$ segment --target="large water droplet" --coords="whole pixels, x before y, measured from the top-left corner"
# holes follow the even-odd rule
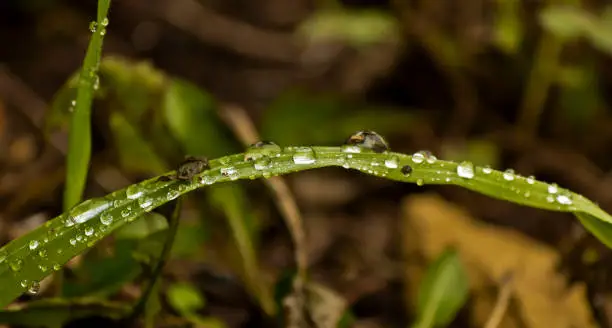
[[[257,170],[264,170],[270,167],[271,165],[271,159],[268,157],[264,157],[257,159],[254,163],[254,168]]]
[[[493,171],[491,167],[487,165],[488,166],[484,166],[482,169],[482,172],[485,174],[489,174],[493,172],[491,171]]]
[[[425,152],[424,151],[420,151],[415,153],[412,155],[412,161],[417,164],[419,164],[423,162],[425,160],[426,156]]]
[[[392,156],[386,159],[385,158],[384,164],[387,168],[394,169],[398,167],[399,163],[399,158],[396,156]]]
[[[208,174],[201,176],[201,183],[208,185],[209,185],[213,184],[216,180],[216,177],[212,175]]]
[[[273,157],[281,153],[281,147],[276,144],[272,142],[266,141],[260,141],[248,147],[244,157],[245,161],[255,161],[262,158],[267,157]]]
[[[571,205],[573,202],[571,198],[571,195],[562,193],[558,195],[557,195],[556,199],[559,204],[564,205]]]
[[[142,188],[140,186],[136,185],[132,184],[134,185],[130,185],[126,190],[126,196],[130,199],[136,199],[142,196],[143,192]]]
[[[360,150],[356,152],[361,152],[361,149],[366,149],[377,153],[381,153],[390,150],[387,142],[382,136],[377,133],[373,131],[358,131],[349,137],[345,142],[345,146],[356,146]]]
[[[456,171],[459,177],[470,179],[474,177],[474,167],[472,163],[467,161],[465,161],[460,163],[457,167]]]
[[[558,185],[557,185],[553,183],[553,184],[548,185],[548,189],[547,187],[548,193],[552,194],[556,194],[558,191]]]
[[[308,147],[303,147],[296,149],[294,154],[292,158],[294,163],[297,164],[312,164],[316,162],[316,157],[314,152],[312,148]]]
[[[27,287],[28,288],[27,292],[32,295],[36,295],[40,290],[40,283],[36,281],[33,281],[29,283]]]
[[[515,179],[515,175],[514,170],[510,169],[508,169],[504,171],[503,176],[504,180],[511,181]]]
[[[143,197],[138,199],[138,203],[141,208],[147,210],[151,207],[153,203],[153,199],[147,197]]]
[[[29,246],[30,250],[34,250],[39,246],[39,242],[36,240],[32,240],[31,242],[30,240]]]
[[[100,222],[104,225],[108,226],[109,225],[113,222],[113,216],[108,210],[100,215]]]
[[[9,266],[12,271],[17,272],[21,270],[23,265],[23,260],[19,259],[17,259],[10,262],[9,261]]]
[[[234,180],[238,179],[239,175],[238,171],[233,167],[229,167],[225,168],[222,168],[221,170],[221,174],[226,177],[228,177],[232,180]]]
[[[79,224],[89,221],[91,219],[96,217],[105,210],[110,207],[110,203],[102,198],[95,198],[93,199],[89,199],[70,210],[69,215],[73,221]]]

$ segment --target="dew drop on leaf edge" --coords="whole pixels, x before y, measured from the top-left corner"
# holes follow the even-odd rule
[[[456,171],[458,176],[463,178],[470,179],[474,177],[474,166],[471,162],[465,161],[460,163],[457,167]]]
[[[301,164],[303,165],[312,164],[316,162],[316,156],[312,148],[308,147],[301,147],[296,149],[293,155],[292,159],[295,164]]]

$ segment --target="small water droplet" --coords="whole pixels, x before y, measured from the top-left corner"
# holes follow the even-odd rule
[[[553,184],[548,185],[548,193],[552,194],[556,194],[558,191],[558,185],[557,185],[553,183]]]
[[[511,181],[515,179],[515,175],[514,170],[510,169],[508,169],[504,171],[503,176],[504,180]]]
[[[268,157],[263,157],[256,160],[255,160],[254,164],[254,168],[257,170],[263,170],[269,168],[271,165],[271,159]]]
[[[297,149],[296,149],[294,154],[292,158],[294,163],[303,165],[306,164],[312,164],[316,162],[316,157],[314,152],[312,148],[308,147],[302,147]]]
[[[130,185],[126,190],[126,196],[130,199],[136,199],[142,196],[143,192],[142,188],[140,186],[133,184],[135,185]]]
[[[23,288],[27,288],[29,284],[29,281],[24,279],[25,280],[21,280],[20,283],[21,287]]]
[[[10,269],[15,272],[17,272],[21,270],[23,265],[23,260],[19,259],[18,259],[11,261],[9,264]]]
[[[46,258],[48,254],[47,250],[45,249],[41,249],[38,253],[38,255],[42,258]]]
[[[361,147],[353,145],[343,145],[342,147],[342,151],[345,153],[361,153]],[[348,158],[352,158],[352,155],[349,155]]]
[[[100,35],[103,36],[106,34],[106,28],[105,30],[104,28],[100,30]]]
[[[48,267],[42,264],[39,264],[38,267],[41,272],[45,272],[48,271]]]
[[[201,177],[201,183],[208,185],[209,185],[213,184],[216,180],[216,177],[212,175],[208,174],[207,174]]]
[[[281,153],[281,147],[276,144],[272,142],[266,141],[260,141],[249,146],[246,152],[244,157],[245,161],[255,161],[262,158],[267,157],[273,157]]]
[[[113,216],[109,211],[105,211],[107,212],[102,213],[100,217],[100,222],[104,225],[108,226],[109,225],[113,222]]]
[[[27,292],[32,295],[36,295],[40,290],[40,283],[36,281],[33,281],[29,283],[27,288],[28,288]]]
[[[570,195],[568,194],[562,194],[564,193],[557,195],[556,199],[559,204],[564,205],[569,205],[573,204],[573,202]]]
[[[392,156],[389,158],[385,159],[384,164],[387,168],[394,169],[398,167],[399,163],[399,158],[396,156]]]
[[[56,264],[53,265],[53,270],[55,271],[59,271],[61,269],[61,265],[56,263]]]
[[[97,22],[93,21],[92,21],[89,26],[89,31],[93,33],[97,31],[97,24],[98,26]]]
[[[108,18],[105,17],[101,22],[101,25],[106,27],[107,25],[108,27],[109,22]]]
[[[30,250],[34,250],[39,246],[39,242],[36,240],[32,240],[31,242],[30,240],[29,246]]]
[[[417,179],[416,183],[418,187],[419,186],[423,186],[424,184],[424,180],[422,179]]]
[[[75,246],[77,244],[77,240],[75,238],[71,238],[69,241],[69,243],[73,246]]]
[[[138,199],[138,203],[141,208],[147,210],[151,207],[153,203],[153,199],[147,197],[143,197]]]
[[[124,209],[121,211],[121,215],[124,219],[125,218],[131,215],[131,210],[129,207]]]
[[[527,198],[529,198],[531,196],[531,192],[529,191],[525,191],[524,193],[524,197]]]
[[[553,196],[552,195],[548,195],[546,198],[546,201],[550,203],[553,203],[555,200]]]
[[[418,164],[422,163],[425,159],[425,153],[424,151],[420,151],[415,153],[412,155],[412,161],[417,164]]]
[[[463,178],[470,179],[474,177],[474,167],[472,163],[467,161],[465,161],[460,163],[457,167],[456,171],[458,176]]]
[[[532,175],[531,175],[527,177],[526,180],[528,184],[534,184],[535,182],[535,177]]]
[[[83,235],[79,235],[76,237],[76,241],[78,242],[82,242],[84,238],[84,237]]]
[[[407,176],[411,174],[413,170],[411,166],[407,165],[403,165],[405,166],[402,166],[401,170],[400,170],[403,175]]]
[[[72,100],[71,102],[71,106],[74,107],[75,107],[77,103],[76,100]]]
[[[180,194],[177,190],[169,190],[167,193],[166,198],[168,201],[176,199]]]
[[[90,227],[86,228],[84,232],[86,236],[92,236],[94,232],[94,228],[93,227]]]
[[[485,174],[489,174],[493,172],[491,171],[493,171],[491,167],[487,165],[488,166],[484,166],[482,169],[482,172]]]

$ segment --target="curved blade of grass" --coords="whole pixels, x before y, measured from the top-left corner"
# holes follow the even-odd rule
[[[276,156],[270,157],[265,166],[260,162],[244,161],[244,154],[231,155],[210,161],[210,169],[196,176],[193,181],[160,181],[156,178],[144,181],[103,197],[88,200],[22,237],[12,241],[0,249],[0,307],[4,307],[26,290],[32,282],[40,280],[51,273],[47,268],[60,269],[68,260],[89,248],[116,229],[157,207],[195,189],[213,184],[243,179],[253,179],[330,166],[337,166],[392,180],[420,184],[451,184],[467,188],[489,196],[528,206],[556,211],[577,213],[590,230],[597,232],[596,236],[607,236],[612,217],[586,198],[562,188],[507,172],[501,172],[482,167],[472,167],[472,175],[465,175],[465,164],[439,160],[424,160],[422,156],[412,156],[396,153],[347,153],[340,147],[286,147]]]
[[[467,275],[464,270],[458,254],[455,250],[449,249],[442,253],[434,263],[429,267],[422,283],[420,287],[417,308],[417,320],[414,326],[416,328],[445,327],[452,321],[456,314],[463,305],[467,299],[469,290],[469,284]]]
[[[76,100],[72,103],[74,107],[70,124],[69,137],[69,150],[67,158],[67,171],[64,195],[64,209],[68,209],[77,204],[81,199],[85,186],[91,153],[91,106],[95,90],[99,82],[97,73],[101,56],[103,39],[108,23],[107,15],[111,0],[98,0],[97,22],[92,23],[91,28],[94,32],[90,41],[79,77]]]

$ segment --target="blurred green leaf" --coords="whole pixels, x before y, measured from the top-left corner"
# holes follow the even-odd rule
[[[501,50],[509,54],[515,54],[519,47],[523,37],[523,21],[520,14],[522,4],[518,1],[513,1],[497,0],[497,18],[495,19],[494,36],[494,41]]]
[[[559,100],[559,105],[567,122],[580,129],[587,129],[589,122],[593,121],[600,109],[605,108],[605,103],[602,97],[601,90],[599,86],[598,73],[594,66],[587,64],[573,69],[572,81],[567,81],[561,85],[561,92]]]
[[[110,0],[99,0],[96,26],[96,30],[92,35],[79,76],[76,98],[70,124],[65,188],[64,193],[64,209],[66,210],[77,204],[81,199],[86,183],[91,153],[91,107],[95,90],[99,84],[98,70],[102,49],[102,44],[108,23],[107,14],[110,4]]]
[[[175,283],[169,286],[167,292],[168,303],[180,314],[185,314],[194,313],[204,308],[206,303],[204,297],[200,293],[195,286],[185,282],[178,283]]]
[[[110,115],[110,120],[109,124],[115,140],[115,148],[118,152],[122,167],[132,172],[145,173],[160,174],[168,170],[168,167],[162,158],[158,156],[156,152],[148,141],[144,139],[138,130],[131,123],[127,121],[123,114],[119,112],[112,112]]]
[[[95,299],[87,299],[49,299],[29,302],[19,307],[6,310],[0,311],[0,324],[6,324],[19,326],[40,327],[59,328],[70,321],[77,319],[96,315],[114,319],[118,319],[126,315],[131,308],[127,305],[116,302],[112,302]]]
[[[206,232],[201,224],[186,223],[182,222],[177,233],[177,235],[174,246],[172,249],[173,258],[191,258],[198,255],[200,247],[206,240]]]
[[[414,326],[419,328],[440,327],[447,326],[454,318],[456,314],[466,302],[469,291],[469,282],[459,257],[457,253],[453,250],[449,249],[442,253],[434,263],[429,267],[425,276],[420,286],[417,308],[417,320]]]
[[[45,112],[44,127],[44,131],[47,135],[56,130],[62,130],[69,126],[71,116],[74,109],[72,102],[76,97],[77,93],[77,87],[79,79],[79,72],[75,72],[55,94],[51,102],[49,109]]]
[[[334,41],[345,42],[357,47],[382,42],[395,42],[399,40],[400,32],[399,25],[396,19],[389,13],[381,11],[367,10],[348,10],[333,9],[329,10],[318,10],[299,27],[298,33],[312,42],[321,42]]]
[[[540,20],[544,28],[558,37],[570,40],[583,36],[586,30],[591,26],[596,24],[593,17],[592,17],[581,8],[574,6],[559,6],[549,6],[543,9],[540,13]]]
[[[125,225],[118,230],[116,234],[116,239],[142,239],[161,231],[165,231],[168,227],[168,222],[162,215],[155,213],[146,213],[137,219]]]

